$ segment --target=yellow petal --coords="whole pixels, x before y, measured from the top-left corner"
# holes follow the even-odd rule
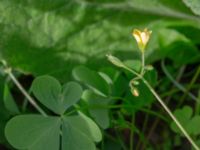
[[[141,33],[139,30],[135,29],[133,32],[133,36],[134,36],[137,42],[137,43],[141,43],[142,42]]]
[[[138,42],[138,46],[141,51],[144,52],[144,50],[150,38],[150,36],[152,32],[147,30],[146,27],[143,31],[137,30],[139,29],[134,29],[133,33],[134,39],[135,37],[137,44]]]

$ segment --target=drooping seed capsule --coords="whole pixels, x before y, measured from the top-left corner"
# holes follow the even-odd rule
[[[131,92],[133,95],[133,96],[138,97],[139,96],[139,92],[138,89],[134,88],[133,88],[132,87]]]

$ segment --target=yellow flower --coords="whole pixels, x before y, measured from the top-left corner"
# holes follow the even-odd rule
[[[139,48],[143,53],[144,51],[146,46],[150,38],[150,36],[152,32],[153,31],[148,31],[145,27],[144,31],[141,31],[137,29],[134,29],[132,34],[134,38],[135,38]]]

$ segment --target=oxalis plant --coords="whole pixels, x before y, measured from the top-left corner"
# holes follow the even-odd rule
[[[2,61],[4,73],[6,74],[25,97],[25,101],[29,102],[40,114],[25,114],[18,108],[7,87],[4,95],[5,103],[8,109],[13,111],[15,116],[9,120],[5,128],[5,135],[8,141],[13,147],[17,149],[38,150],[82,150],[96,150],[95,142],[100,142],[102,138],[101,132],[99,128],[93,120],[80,111],[79,106],[77,105],[82,95],[83,90],[81,86],[77,83],[72,81],[62,85],[54,78],[50,76],[46,75],[38,77],[34,80],[31,86],[30,91],[34,96],[37,100],[37,101],[27,92],[19,82],[15,76],[12,70],[5,61]]]
[[[138,72],[134,70],[126,65],[119,59],[116,57],[112,55],[108,54],[107,57],[110,62],[116,66],[124,69],[132,73],[135,77],[129,82],[130,90],[134,97],[135,96],[140,96],[137,86],[141,83],[139,82],[142,81],[148,88],[155,97],[159,103],[160,103],[163,108],[168,114],[183,134],[191,144],[195,150],[200,150],[200,149],[196,144],[191,137],[187,132],[182,125],[173,114],[166,104],[164,102],[160,97],[159,95],[153,88],[150,84],[144,77],[145,73],[150,70],[152,70],[153,67],[149,65],[145,65],[145,57],[146,47],[152,33],[152,31],[147,31],[149,30],[145,29],[143,31],[137,30],[139,29],[134,29],[132,34],[136,41],[138,45],[139,51],[140,49],[141,59],[141,64],[142,64],[140,72]]]
[[[112,88],[117,86],[116,84],[112,84],[112,79],[102,72],[98,72],[91,70],[84,66],[79,66],[73,69],[72,74],[75,80],[83,83],[83,86],[76,82],[72,81],[61,85],[59,81],[52,77],[47,75],[37,77],[33,81],[28,92],[24,88],[17,79],[15,72],[3,59],[2,62],[3,66],[0,70],[3,70],[4,74],[9,82],[12,87],[17,87],[24,97],[22,108],[17,105],[9,90],[9,86],[5,86],[4,95],[4,102],[5,106],[10,112],[12,117],[11,118],[6,125],[5,134],[8,142],[16,149],[39,150],[83,150],[97,150],[95,144],[103,140],[100,147],[104,147],[104,141],[108,135],[104,131],[103,138],[97,123],[102,129],[102,131],[110,127],[109,109],[128,108],[133,109],[135,105],[118,105],[116,100],[124,100],[116,94]],[[132,101],[132,95],[141,98],[143,93],[141,90],[140,84],[143,88],[145,84],[169,115],[182,133],[196,150],[199,150],[199,148],[190,136],[183,127],[177,119],[152,87],[146,78],[148,74],[154,67],[145,64],[145,57],[146,47],[152,33],[146,29],[144,31],[134,30],[133,35],[137,41],[141,56],[141,62],[142,66],[139,72],[133,69],[117,58],[111,55],[107,55],[108,59],[115,65],[132,73],[134,77],[129,81],[131,99]],[[130,145],[130,150],[133,150],[133,130],[131,128]],[[27,109],[27,105],[28,101],[39,113],[29,112],[34,108]],[[122,87],[121,81],[116,91],[119,94],[118,88]],[[119,141],[123,148],[123,149],[127,149],[119,139]],[[183,110],[190,111],[191,108],[185,107]],[[119,123],[112,119],[114,125]],[[128,124],[133,128],[134,122]],[[119,134],[116,130],[116,137]],[[95,121],[95,122],[90,118],[91,116]],[[85,86],[85,90],[81,88]],[[124,83],[127,84],[126,80]]]

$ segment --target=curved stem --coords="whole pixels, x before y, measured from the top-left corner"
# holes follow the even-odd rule
[[[128,67],[124,65],[124,67],[123,68],[131,72],[135,75],[141,78],[141,79],[144,83],[149,89],[151,92],[156,98],[161,105],[169,115],[181,131],[191,144],[195,149],[196,150],[200,150],[199,148],[187,132],[176,118],[171,111],[166,105],[156,92],[151,86],[145,78],[133,70]]]
[[[186,89],[186,91],[180,99],[180,103],[178,104],[181,104],[185,99],[187,95],[187,94],[191,94],[190,91],[193,85],[194,85],[198,78],[200,74],[200,64],[199,67],[198,67],[196,72],[192,78],[189,84]],[[200,98],[196,97],[194,97],[198,99],[197,100],[196,104],[198,105],[199,101],[200,103]]]
[[[198,102],[199,102],[198,98],[191,93],[184,87],[176,81],[168,71],[166,67],[165,66],[164,59],[161,63],[161,66],[163,71],[170,81],[178,88],[183,92],[186,94],[188,94],[189,97],[194,100]]]
[[[44,116],[47,117],[47,115],[44,111],[35,101],[26,91],[18,81],[14,75],[13,74],[11,70],[11,69],[7,71],[6,72],[11,79],[18,88],[27,99],[38,111],[39,112]]]

